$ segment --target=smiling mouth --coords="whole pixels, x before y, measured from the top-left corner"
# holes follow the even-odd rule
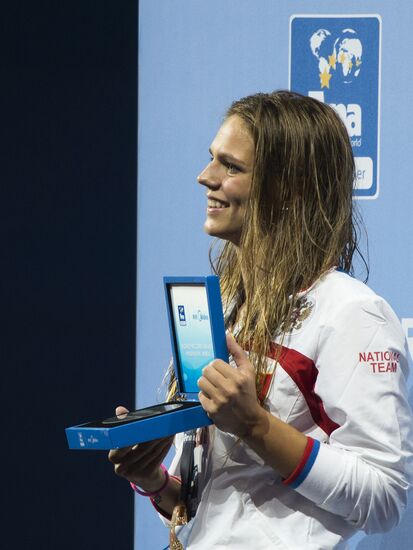
[[[208,204],[207,202],[208,209],[219,209],[228,208],[229,206],[229,204],[216,199],[208,199]]]

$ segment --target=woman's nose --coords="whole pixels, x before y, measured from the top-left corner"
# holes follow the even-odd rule
[[[210,162],[198,176],[197,179],[198,183],[207,187],[211,188],[215,188],[219,187],[220,183],[219,176],[216,169],[213,168]]]

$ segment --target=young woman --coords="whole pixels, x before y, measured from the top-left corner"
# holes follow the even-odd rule
[[[199,382],[199,399],[215,426],[199,431],[196,452],[203,471],[198,473],[199,504],[194,518],[182,529],[180,536],[189,550],[225,549],[241,550],[345,548],[345,541],[361,528],[368,533],[389,530],[397,524],[404,509],[412,473],[412,418],[406,395],[407,355],[405,339],[396,315],[382,298],[351,276],[357,244],[352,198],[354,160],[346,129],[335,111],[314,99],[283,91],[269,94],[256,94],[234,102],[210,147],[210,161],[198,178],[207,195],[206,233],[225,241],[214,265],[220,281],[229,333],[227,339],[232,365],[217,359],[205,368]],[[179,476],[183,437],[176,436],[177,451],[168,475],[161,463],[171,446],[172,438],[109,452],[117,473],[131,481],[141,493],[151,495],[157,510],[168,519],[181,496]],[[170,398],[174,392],[174,380],[170,382]]]

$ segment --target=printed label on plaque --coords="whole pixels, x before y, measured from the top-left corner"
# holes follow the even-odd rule
[[[189,393],[199,392],[197,381],[202,373],[202,368],[214,359],[212,338],[206,290],[204,285],[184,286],[171,286],[171,300],[175,324],[178,354],[181,365],[182,379],[183,386],[182,391]]]

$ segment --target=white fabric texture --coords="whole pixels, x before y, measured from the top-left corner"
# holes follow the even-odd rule
[[[281,477],[244,444],[231,435],[212,427],[210,433],[209,456],[204,474],[204,489],[196,517],[180,532],[188,550],[266,550],[270,548],[296,550],[341,549],[347,547],[345,541],[360,529],[368,533],[382,532],[393,528],[399,521],[407,502],[407,494],[412,478],[413,433],[411,412],[407,399],[406,381],[408,366],[406,341],[398,319],[388,304],[365,285],[343,273],[332,270],[301,296],[303,304],[294,327],[283,340],[285,355],[277,366],[266,405],[270,412],[307,435],[322,442],[314,464],[305,478],[295,489],[283,483]],[[177,452],[169,470],[178,476],[181,438],[180,434],[176,438]],[[315,384],[311,387],[311,377],[306,379],[309,368],[313,372]]]

